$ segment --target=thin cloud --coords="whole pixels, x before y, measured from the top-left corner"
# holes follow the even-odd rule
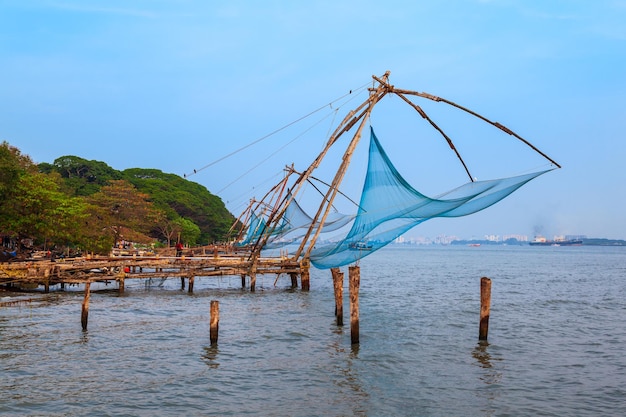
[[[99,14],[121,15],[145,18],[155,18],[159,16],[157,12],[143,9],[117,7],[103,7],[90,5],[54,2],[50,4],[51,7],[64,10],[84,13]]]

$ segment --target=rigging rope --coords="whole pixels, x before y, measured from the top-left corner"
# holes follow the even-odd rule
[[[220,162],[231,157],[256,144],[265,140],[278,133],[299,122],[328,107],[333,108],[333,104],[356,92],[360,92],[368,86],[369,82],[355,89],[351,90],[346,94],[326,104],[291,122],[279,128],[228,154],[223,156],[200,168],[194,170],[190,173],[182,174],[185,179]]]

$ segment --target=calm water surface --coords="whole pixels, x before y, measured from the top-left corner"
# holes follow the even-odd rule
[[[92,292],[88,332],[83,332],[80,325],[81,291],[28,295],[0,292],[0,302],[33,297],[31,304],[0,308],[0,415],[30,416],[446,416],[626,416],[626,248],[590,247],[389,247],[361,261],[360,322],[360,346],[350,346],[348,292],[344,290],[345,327],[335,326],[331,272],[312,270],[311,291],[290,290],[290,278],[261,277],[255,294],[240,289],[240,277],[197,278],[193,296],[181,290],[178,278],[160,282],[128,281],[124,296],[112,291]],[[492,278],[492,301],[488,343],[477,343],[481,276]],[[209,304],[212,299],[220,300],[220,336],[217,348],[209,343]]]

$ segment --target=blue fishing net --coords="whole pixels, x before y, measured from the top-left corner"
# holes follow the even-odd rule
[[[470,182],[434,198],[427,197],[409,185],[392,164],[378,140],[372,128],[371,133],[368,166],[357,214],[349,231],[344,238],[330,243],[316,245],[311,254],[311,264],[320,269],[338,267],[353,263],[390,243],[408,230],[429,219],[439,217],[458,217],[468,215],[484,209],[503,199],[529,181],[551,170],[551,169],[513,177],[483,181]]]
[[[352,215],[335,212],[328,215],[319,233],[335,232],[339,234],[329,239],[318,239],[310,254],[311,264],[319,269],[338,267],[354,263],[388,244],[415,226],[429,219],[440,217],[461,217],[480,211],[503,199],[529,181],[555,168],[517,176],[491,180],[470,182],[432,198],[426,196],[413,188],[398,172],[388,157],[375,134],[371,128],[368,165],[357,213]],[[290,193],[285,201],[290,201],[276,226],[269,226],[270,221],[264,213],[252,213],[248,224],[246,237],[238,243],[244,245],[255,245],[262,241],[264,250],[300,243],[310,229],[309,237],[316,235],[319,224],[312,226],[313,218],[306,213]]]

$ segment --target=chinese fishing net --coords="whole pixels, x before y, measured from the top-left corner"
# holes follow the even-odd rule
[[[478,212],[500,201],[531,180],[553,169],[553,168],[518,176],[482,181],[469,182],[433,198],[424,195],[412,187],[399,173],[389,159],[372,129],[371,129],[368,165],[358,210],[356,215],[334,213],[327,218],[320,232],[348,230],[344,235],[334,237],[332,241],[318,241],[310,254],[311,264],[319,269],[338,267],[354,263],[388,244],[415,226],[429,219],[440,217],[459,217]],[[289,204],[278,226],[272,229],[268,227],[265,220],[258,216],[252,216],[245,242],[250,243],[259,239],[263,233],[270,235],[263,247],[272,248],[299,242],[309,228],[313,220],[294,200]]]

